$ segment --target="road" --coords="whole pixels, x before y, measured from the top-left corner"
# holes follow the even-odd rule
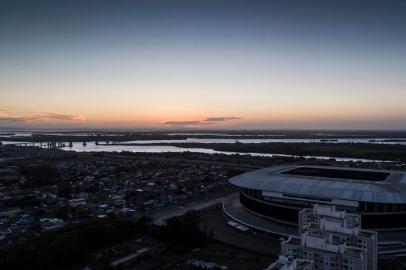
[[[227,220],[224,216],[221,209],[212,209],[202,214],[203,221],[202,225],[208,232],[213,231],[212,237],[218,241],[231,246],[267,256],[277,258],[280,253],[280,238],[272,236],[263,236],[259,234],[255,234],[251,231],[247,232],[243,232],[233,228],[227,224]]]
[[[196,201],[185,204],[187,205],[181,206],[172,206],[167,209],[153,213],[149,216],[151,217],[154,224],[159,226],[165,224],[166,220],[176,216],[180,216],[183,215],[189,211],[200,210],[213,206],[217,204],[221,204],[225,199],[228,196],[222,196],[220,197],[214,198]]]

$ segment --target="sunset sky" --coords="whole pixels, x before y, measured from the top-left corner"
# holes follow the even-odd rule
[[[1,1],[0,10],[0,127],[45,127],[184,128],[241,128],[406,129],[406,1],[198,1],[99,1]]]

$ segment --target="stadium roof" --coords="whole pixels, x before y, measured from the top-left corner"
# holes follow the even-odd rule
[[[406,173],[399,171],[389,171],[347,168],[320,166],[276,166],[245,173],[230,179],[230,183],[241,188],[245,188],[276,192],[294,195],[310,196],[320,198],[330,198],[355,201],[361,201],[383,203],[406,203]]]

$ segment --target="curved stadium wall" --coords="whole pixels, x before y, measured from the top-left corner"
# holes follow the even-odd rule
[[[301,209],[311,207],[315,204],[334,204],[337,209],[362,215],[362,227],[371,229],[382,230],[401,228],[406,228],[406,187],[403,183],[405,173],[396,172],[324,167],[272,167],[265,169],[244,174],[230,179],[231,183],[239,187],[240,191],[240,204],[253,213],[283,224],[297,226],[298,220],[298,213]],[[332,196],[325,195],[330,187],[336,188],[338,192],[330,192]],[[383,193],[390,192],[381,198],[369,190]],[[294,187],[294,181],[299,181],[302,188]],[[318,188],[330,185],[314,195]],[[344,189],[353,186],[354,190]],[[353,198],[347,194],[354,194]],[[291,191],[288,185],[292,186]]]

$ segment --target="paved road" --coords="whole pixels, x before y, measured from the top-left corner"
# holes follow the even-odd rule
[[[223,197],[219,197],[210,199],[191,202],[183,206],[174,206],[164,210],[151,214],[150,216],[152,219],[154,224],[159,225],[163,225],[166,221],[166,220],[176,216],[180,216],[183,215],[189,211],[198,210],[202,210],[211,206],[213,206],[217,204],[220,204],[225,200],[226,196],[221,196]]]
[[[228,225],[227,222],[228,221],[224,216],[221,209],[213,209],[203,213],[202,217],[204,221],[202,225],[208,232],[213,231],[213,238],[218,241],[235,247],[247,250],[253,252],[268,256],[277,257],[280,253],[280,241],[279,237],[264,236],[260,235],[255,235],[251,232],[242,232],[235,229]]]
[[[207,232],[212,231],[214,239],[234,247],[240,248],[268,256],[277,257],[280,251],[280,241],[279,237],[256,235],[251,232],[241,232],[231,227],[227,224],[227,220],[222,213],[222,208],[218,207],[203,212],[202,215],[203,220],[202,225]],[[173,206],[167,209],[156,212],[149,215],[152,219],[154,224],[159,225],[159,226],[165,224],[166,220],[173,217],[184,215],[186,212],[196,210],[202,210],[218,204],[222,204],[229,195],[224,195],[219,197],[191,202],[183,206]]]

